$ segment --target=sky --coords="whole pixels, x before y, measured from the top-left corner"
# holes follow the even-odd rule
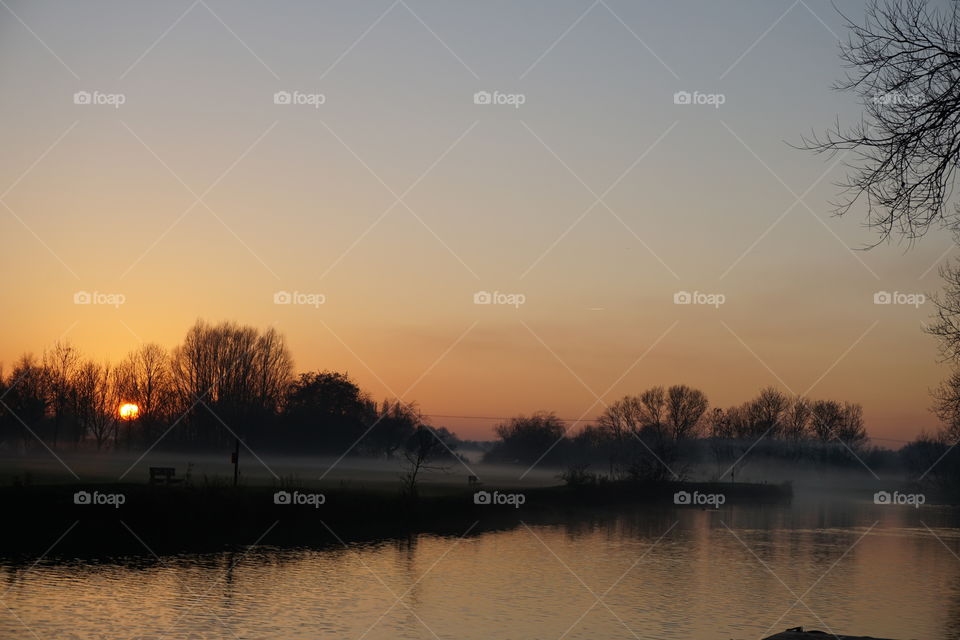
[[[0,359],[8,368],[18,356],[67,339],[93,358],[117,360],[144,341],[174,347],[197,318],[276,327],[286,335],[298,370],[345,370],[371,395],[416,401],[434,419],[466,437],[488,438],[497,418],[547,409],[566,419],[593,419],[613,400],[652,386],[683,383],[702,388],[714,406],[738,405],[769,384],[789,393],[861,403],[871,436],[890,447],[936,427],[928,392],[948,373],[923,325],[933,311],[928,297],[941,287],[937,268],[956,255],[950,235],[936,230],[914,243],[880,243],[858,207],[841,219],[831,215],[846,161],[796,150],[802,136],[860,118],[856,97],[830,89],[844,74],[836,43],[845,36],[842,18],[828,1],[731,2],[530,1],[470,3],[411,0],[356,2],[90,2],[5,0],[0,5],[0,264],[7,275],[0,303]],[[860,1],[837,4],[851,18],[864,15]],[[890,292],[894,304],[874,304],[877,292]]]

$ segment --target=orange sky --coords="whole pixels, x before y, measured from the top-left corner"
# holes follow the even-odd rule
[[[792,13],[745,55],[744,49],[783,9],[763,6],[746,16],[708,8],[693,16],[669,6],[651,15],[639,7],[617,7],[628,29],[606,11],[592,12],[542,56],[584,9],[566,5],[532,25],[517,7],[424,10],[423,24],[401,8],[391,12],[341,57],[381,12],[368,7],[292,8],[280,31],[274,15],[226,7],[191,11],[151,49],[144,51],[184,10],[168,6],[96,20],[69,5],[56,14],[14,2],[14,9],[54,53],[14,20],[0,24],[1,143],[0,228],[5,283],[0,358],[5,364],[64,335],[95,358],[118,358],[144,340],[173,346],[197,317],[277,327],[287,335],[299,369],[345,369],[376,397],[406,394],[430,414],[497,417],[549,408],[564,418],[595,417],[605,403],[655,384],[687,383],[702,388],[716,406],[743,402],[763,386],[862,403],[872,436],[905,440],[935,425],[927,391],[945,375],[932,340],[921,331],[932,305],[875,305],[875,292],[934,293],[940,286],[937,270],[952,245],[948,235],[934,233],[912,247],[883,245],[868,252],[851,251],[875,240],[857,209],[841,220],[828,215],[843,167],[788,147],[805,132],[858,116],[856,105],[828,89],[841,71],[830,29],[840,29],[835,16]],[[675,91],[723,92],[722,107],[673,104]],[[524,95],[523,106],[474,104],[473,93],[486,90]],[[72,303],[77,291],[123,294],[120,308]],[[277,91],[323,93],[323,106],[274,104]],[[721,307],[673,304],[679,291],[723,294]],[[122,106],[73,104],[78,90],[124,95]],[[473,304],[478,290],[524,295],[522,306]],[[278,290],[325,296],[322,306],[273,304]],[[439,420],[467,436],[489,436],[490,420]]]

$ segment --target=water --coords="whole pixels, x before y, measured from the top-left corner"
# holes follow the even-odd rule
[[[280,549],[264,546],[227,553],[128,558],[92,562],[55,558],[0,562],[0,638],[150,638],[316,639],[321,638],[605,639],[612,638],[754,639],[797,625],[843,633],[930,640],[960,637],[960,534],[956,509],[929,507],[916,509],[840,500],[798,499],[792,506],[772,508],[653,509],[579,519],[564,525],[521,524],[513,529],[449,537],[424,535],[406,540],[318,549]]]

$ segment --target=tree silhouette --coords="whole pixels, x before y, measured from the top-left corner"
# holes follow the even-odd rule
[[[944,210],[953,187],[960,151],[960,13],[956,2],[944,10],[933,8],[922,0],[870,0],[863,25],[848,19],[849,40],[841,46],[841,57],[849,69],[846,78],[835,85],[837,89],[855,93],[861,100],[865,114],[859,123],[845,130],[838,124],[824,135],[804,139],[804,148],[820,152],[852,151],[854,155],[836,213],[843,215],[862,197],[866,202],[868,223],[880,231],[882,240],[894,233],[913,239],[924,234],[936,221],[956,221],[956,214]]]

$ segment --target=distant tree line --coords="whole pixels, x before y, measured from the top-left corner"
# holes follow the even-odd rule
[[[170,350],[155,344],[143,344],[116,364],[91,360],[67,343],[57,343],[37,357],[24,354],[7,374],[0,370],[0,450],[24,451],[44,447],[118,451],[150,448],[223,451],[239,437],[256,450],[309,454],[350,454],[397,459],[405,463],[409,493],[414,493],[418,474],[452,463],[462,442],[446,428],[430,426],[415,404],[397,399],[374,400],[345,373],[318,370],[294,375],[292,359],[283,336],[273,329],[261,330],[228,322],[217,324],[197,321],[178,345]],[[905,448],[906,457],[869,447],[860,404],[788,396],[771,386],[741,405],[711,408],[704,392],[685,385],[657,386],[613,402],[591,424],[573,431],[550,411],[515,417],[495,427],[496,441],[485,448],[485,462],[579,468],[611,478],[660,480],[684,476],[692,464],[715,464],[718,478],[734,480],[745,465],[758,457],[846,466],[906,464],[910,470],[948,452],[960,431],[960,373],[939,390],[939,411],[949,430]],[[118,408],[128,402],[140,409],[134,418],[124,420]],[[930,478],[950,477],[956,467],[943,463]]]
[[[552,466],[593,467],[594,473],[615,479],[631,478],[655,481],[683,477],[692,463],[715,462],[722,479],[735,480],[737,472],[751,459],[762,456],[799,461],[852,465],[865,456],[877,457],[868,446],[861,405],[846,402],[790,397],[773,387],[762,389],[756,398],[737,406],[711,409],[705,393],[685,385],[652,387],[637,395],[628,395],[608,406],[593,423],[570,433],[564,422],[548,411],[514,418],[496,427],[498,441],[484,457],[489,462]]]
[[[6,375],[0,369],[0,448],[22,450],[40,447],[109,450],[141,449],[154,446],[195,450],[231,448],[239,436],[252,447],[290,452],[340,454],[349,449],[357,455],[411,457],[422,466],[452,456],[458,441],[446,428],[427,426],[415,404],[391,398],[377,403],[344,373],[324,371],[293,374],[293,362],[283,336],[271,328],[263,331],[229,322],[215,324],[199,321],[188,331],[182,343],[169,351],[156,344],[144,344],[127,355],[118,365],[84,358],[76,348],[66,343],[56,343],[38,358],[24,354]],[[119,414],[121,404],[135,404],[140,411],[130,420]],[[425,442],[424,435],[442,445],[437,452]]]

